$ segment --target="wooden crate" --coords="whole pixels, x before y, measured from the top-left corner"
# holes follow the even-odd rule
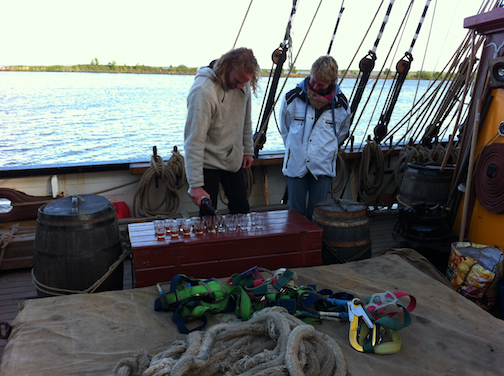
[[[258,229],[251,225],[245,230],[238,230],[234,232],[194,234],[173,239],[168,236],[162,240],[156,240],[152,222],[132,224],[128,226],[133,258],[134,276],[134,284],[135,288],[150,286],[157,283],[170,281],[174,275],[183,274],[195,278],[221,278],[230,276],[235,273],[240,273],[252,267],[257,266],[273,270],[283,267],[289,268],[322,265],[321,251],[323,230],[315,224],[295,211],[283,210],[258,213],[265,218],[263,229]]]

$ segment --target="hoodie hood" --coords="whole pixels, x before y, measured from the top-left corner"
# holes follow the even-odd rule
[[[308,95],[308,83],[310,79],[310,76],[307,76],[304,80],[300,82],[297,86],[300,87],[304,94]],[[335,83],[333,84],[335,88],[333,98],[335,98],[338,94],[342,93],[342,92],[338,84]]]
[[[213,80],[215,83],[215,81],[217,78],[217,77],[214,71],[211,67],[207,66],[203,67],[199,67],[196,74],[195,79],[198,78],[209,78]]]

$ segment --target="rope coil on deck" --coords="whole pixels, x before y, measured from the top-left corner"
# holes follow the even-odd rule
[[[190,333],[186,340],[178,340],[168,349],[159,353],[153,357],[143,351],[130,358],[121,359],[110,375],[178,376],[187,375],[239,375],[243,376],[272,375],[298,376],[307,375],[328,375],[339,376],[346,375],[347,369],[346,362],[340,347],[331,337],[315,330],[313,326],[304,323],[288,313],[283,307],[272,307],[256,312],[252,318],[246,322],[236,321],[218,324],[205,331],[195,331]]]

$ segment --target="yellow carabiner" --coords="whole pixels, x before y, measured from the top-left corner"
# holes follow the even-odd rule
[[[367,327],[371,329],[372,333],[371,343],[374,348],[376,341],[376,327],[369,318],[363,308],[361,303],[358,299],[354,299],[347,303],[349,319],[350,323],[349,336],[349,341],[352,347],[356,350],[360,352],[364,352],[364,348],[359,342],[359,334],[360,319],[362,319]]]

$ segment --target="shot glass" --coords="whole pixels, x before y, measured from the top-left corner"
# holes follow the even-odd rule
[[[257,215],[255,219],[255,228],[258,229],[262,229],[264,224],[264,216],[257,213]]]
[[[257,212],[251,212],[250,215],[251,225],[254,226],[257,224],[257,220],[258,214]]]
[[[238,226],[239,226],[241,230],[246,231],[248,226],[249,220],[249,218],[247,214],[243,214],[241,213],[237,215],[238,219]]]
[[[200,235],[204,233],[204,222],[202,218],[195,218],[193,221],[194,231],[196,235]]]
[[[161,240],[165,238],[166,230],[165,225],[163,220],[154,220],[153,223],[155,234],[158,240]]]
[[[226,220],[225,218],[227,230],[232,232],[236,231],[237,227],[237,216],[233,214],[230,214],[226,215]]]
[[[165,227],[167,235],[168,234],[170,234],[171,230],[171,228],[173,220],[171,219],[165,219],[164,222]]]
[[[173,238],[178,238],[180,230],[180,224],[178,220],[173,220],[170,230],[171,236]]]
[[[225,216],[220,215],[216,217],[217,224],[217,228],[218,232],[226,232],[226,229]]]
[[[184,236],[190,236],[191,232],[192,222],[191,224],[191,219],[184,219],[182,222],[182,231]]]
[[[216,233],[216,217],[214,216],[204,216],[205,224],[206,222],[207,231],[210,233]]]

